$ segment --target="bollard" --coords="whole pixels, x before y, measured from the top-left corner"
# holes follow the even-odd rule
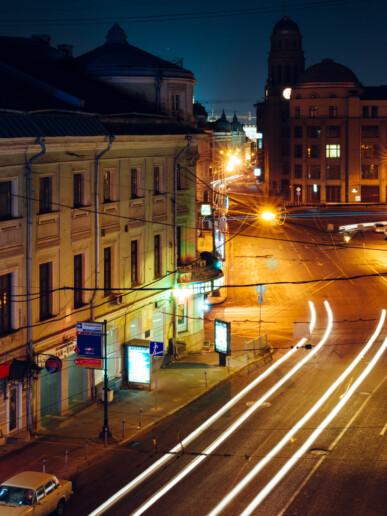
[[[228,373],[230,373],[230,357],[226,357],[228,358]]]
[[[104,433],[104,446],[107,447],[107,434],[108,430],[105,426]]]
[[[142,420],[141,422],[142,418],[142,408],[140,408],[139,413],[139,423],[137,428],[141,428]]]
[[[43,460],[43,464],[42,471],[44,474],[46,471],[46,460]]]
[[[205,378],[205,386],[207,389],[207,372],[206,371],[204,372]]]
[[[122,421],[122,437],[125,438],[125,424],[126,420],[124,418]]]
[[[65,461],[64,470],[66,473],[67,469],[68,456],[69,452],[67,450],[65,453]]]
[[[248,352],[247,343],[245,340],[245,347],[246,355],[247,363],[249,363],[249,357]]]
[[[85,460],[87,460],[88,456],[88,439],[86,439],[85,442]]]

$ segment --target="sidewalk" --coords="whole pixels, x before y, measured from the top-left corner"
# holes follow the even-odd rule
[[[178,361],[157,372],[157,396],[152,382],[152,391],[132,389],[114,391],[113,401],[108,403],[108,424],[113,437],[106,442],[99,437],[104,421],[104,405],[101,401],[95,402],[81,412],[64,417],[50,417],[44,423],[44,427],[28,443],[0,445],[0,482],[23,470],[33,470],[42,471],[44,461],[47,472],[55,474],[60,478],[69,478],[96,459],[120,443],[135,441],[137,435],[193,401],[251,364],[260,360],[270,359],[271,355],[247,359],[246,353],[243,349],[234,351],[225,367],[220,367],[218,355],[213,349],[199,353],[185,355]]]

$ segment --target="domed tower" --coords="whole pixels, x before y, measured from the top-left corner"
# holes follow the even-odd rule
[[[283,94],[283,90],[295,83],[302,72],[304,71],[305,63],[304,53],[302,47],[302,37],[296,23],[288,17],[285,16],[275,24],[271,38],[271,46],[268,61],[268,75],[266,91],[266,96],[278,96]]]

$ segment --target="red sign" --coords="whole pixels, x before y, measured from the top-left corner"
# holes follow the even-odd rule
[[[102,369],[103,367],[103,359],[95,358],[77,358],[73,361],[75,365],[80,366],[91,368]]]
[[[0,364],[0,379],[5,378],[9,376],[10,364],[11,363]]]
[[[45,365],[46,370],[50,373],[54,373],[60,371],[62,367],[62,362],[60,358],[53,356],[51,356],[46,360]]]

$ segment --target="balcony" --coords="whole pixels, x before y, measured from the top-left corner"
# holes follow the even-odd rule
[[[79,209],[73,209],[71,219],[71,234],[74,239],[83,238],[88,237],[91,230],[91,213],[87,211],[86,212],[87,208],[83,209],[85,210]]]
[[[42,213],[37,215],[36,235],[37,245],[43,245],[46,243],[51,243],[55,240],[59,239],[59,226],[60,216],[59,212],[51,212],[47,213]]]
[[[101,206],[101,231],[104,236],[108,233],[118,232],[120,228],[119,207],[119,202],[112,202],[110,203],[106,203]]]
[[[0,221],[0,250],[5,250],[10,247],[18,246],[22,246],[22,218],[18,219],[13,219]]]

